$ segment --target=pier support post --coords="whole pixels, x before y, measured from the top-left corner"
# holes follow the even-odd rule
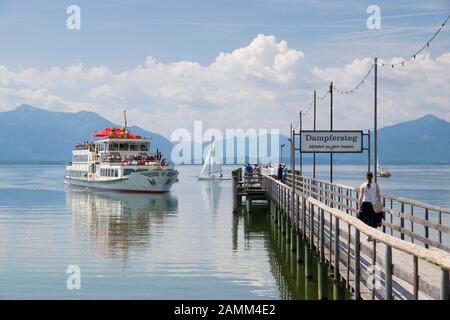
[[[298,233],[296,236],[297,244],[297,259],[298,263],[302,264],[304,261],[304,246],[302,244],[301,237]]]
[[[385,260],[385,300],[392,300],[392,247],[388,245],[386,245]]]
[[[355,243],[354,256],[355,254],[354,261],[354,274],[355,280],[354,287],[355,291],[354,296],[355,296],[355,300],[359,300],[361,299],[360,290],[360,231],[357,229],[355,229]]]
[[[291,237],[290,235],[291,243],[291,251],[294,252],[296,251],[296,235],[295,230],[293,224],[291,227]]]
[[[251,208],[252,204],[251,198],[250,200],[247,196],[246,201],[246,207],[247,213],[250,213]]]
[[[449,270],[446,269],[442,269],[441,280],[441,292],[440,296],[441,300],[450,300],[450,281]]]
[[[277,220],[278,228],[281,229],[281,211],[280,207],[277,207]]]
[[[328,274],[327,267],[325,263],[320,261],[318,264],[318,299],[323,300],[327,300],[328,298]]]
[[[237,213],[239,205],[240,205],[239,201],[238,188],[238,183],[239,179],[240,169],[237,170],[232,172],[233,184],[233,213]]]
[[[334,251],[334,278],[335,282],[339,281],[339,276],[340,272],[339,268],[340,256],[340,243],[339,239],[340,239],[339,219],[336,218],[335,221],[334,231],[335,241],[334,246],[335,244]]]
[[[333,299],[336,300],[343,300],[345,297],[344,290],[343,288],[338,281],[334,280],[333,287]]]
[[[277,210],[275,202],[272,200],[270,200],[271,204],[271,211],[273,220],[276,220],[277,216],[276,217],[277,211]]]
[[[273,220],[274,216],[273,203],[273,202],[269,197],[268,202],[269,210],[271,219]]]
[[[278,206],[276,204],[275,209],[275,221],[278,226],[280,222],[280,210]]]
[[[286,222],[285,226],[286,234],[286,242],[289,243],[290,239],[290,226],[289,219],[290,218],[286,217]]]
[[[305,266],[305,278],[310,279],[314,278],[313,277],[313,257],[310,249],[307,243],[305,242],[304,248]]]

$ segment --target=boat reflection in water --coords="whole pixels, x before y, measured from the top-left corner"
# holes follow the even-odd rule
[[[221,181],[215,180],[204,180],[199,182],[201,189],[202,198],[205,206],[206,212],[211,212],[212,215],[216,215],[218,211],[218,207],[222,186]]]
[[[178,206],[178,200],[169,193],[161,194],[145,194],[101,191],[96,191],[66,186],[66,203],[72,213],[74,224],[83,237],[87,238],[89,244],[98,250],[97,257],[112,258],[119,258],[124,261],[128,261],[129,251],[133,248],[149,247],[152,232],[156,232],[168,219],[176,217]]]

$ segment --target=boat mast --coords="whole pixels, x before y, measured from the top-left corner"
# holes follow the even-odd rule
[[[124,133],[126,137],[128,133],[127,130],[127,123],[126,110],[124,110],[124,126],[125,124],[124,129]]]

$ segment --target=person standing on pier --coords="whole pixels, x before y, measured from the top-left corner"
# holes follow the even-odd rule
[[[360,188],[359,203],[359,211],[358,218],[366,224],[374,228],[377,228],[381,226],[384,215],[382,211],[381,198],[381,194],[380,189],[377,183],[373,182],[373,175],[371,172],[367,172],[366,177],[366,182],[363,183]],[[372,237],[368,237],[367,241],[372,241]]]
[[[278,169],[277,176],[279,181],[283,182],[283,168],[281,163],[280,162]]]

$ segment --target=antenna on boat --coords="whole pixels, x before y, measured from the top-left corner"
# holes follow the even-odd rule
[[[128,132],[127,127],[127,121],[126,110],[124,110],[124,126],[125,124],[124,129],[125,136],[127,136]]]

